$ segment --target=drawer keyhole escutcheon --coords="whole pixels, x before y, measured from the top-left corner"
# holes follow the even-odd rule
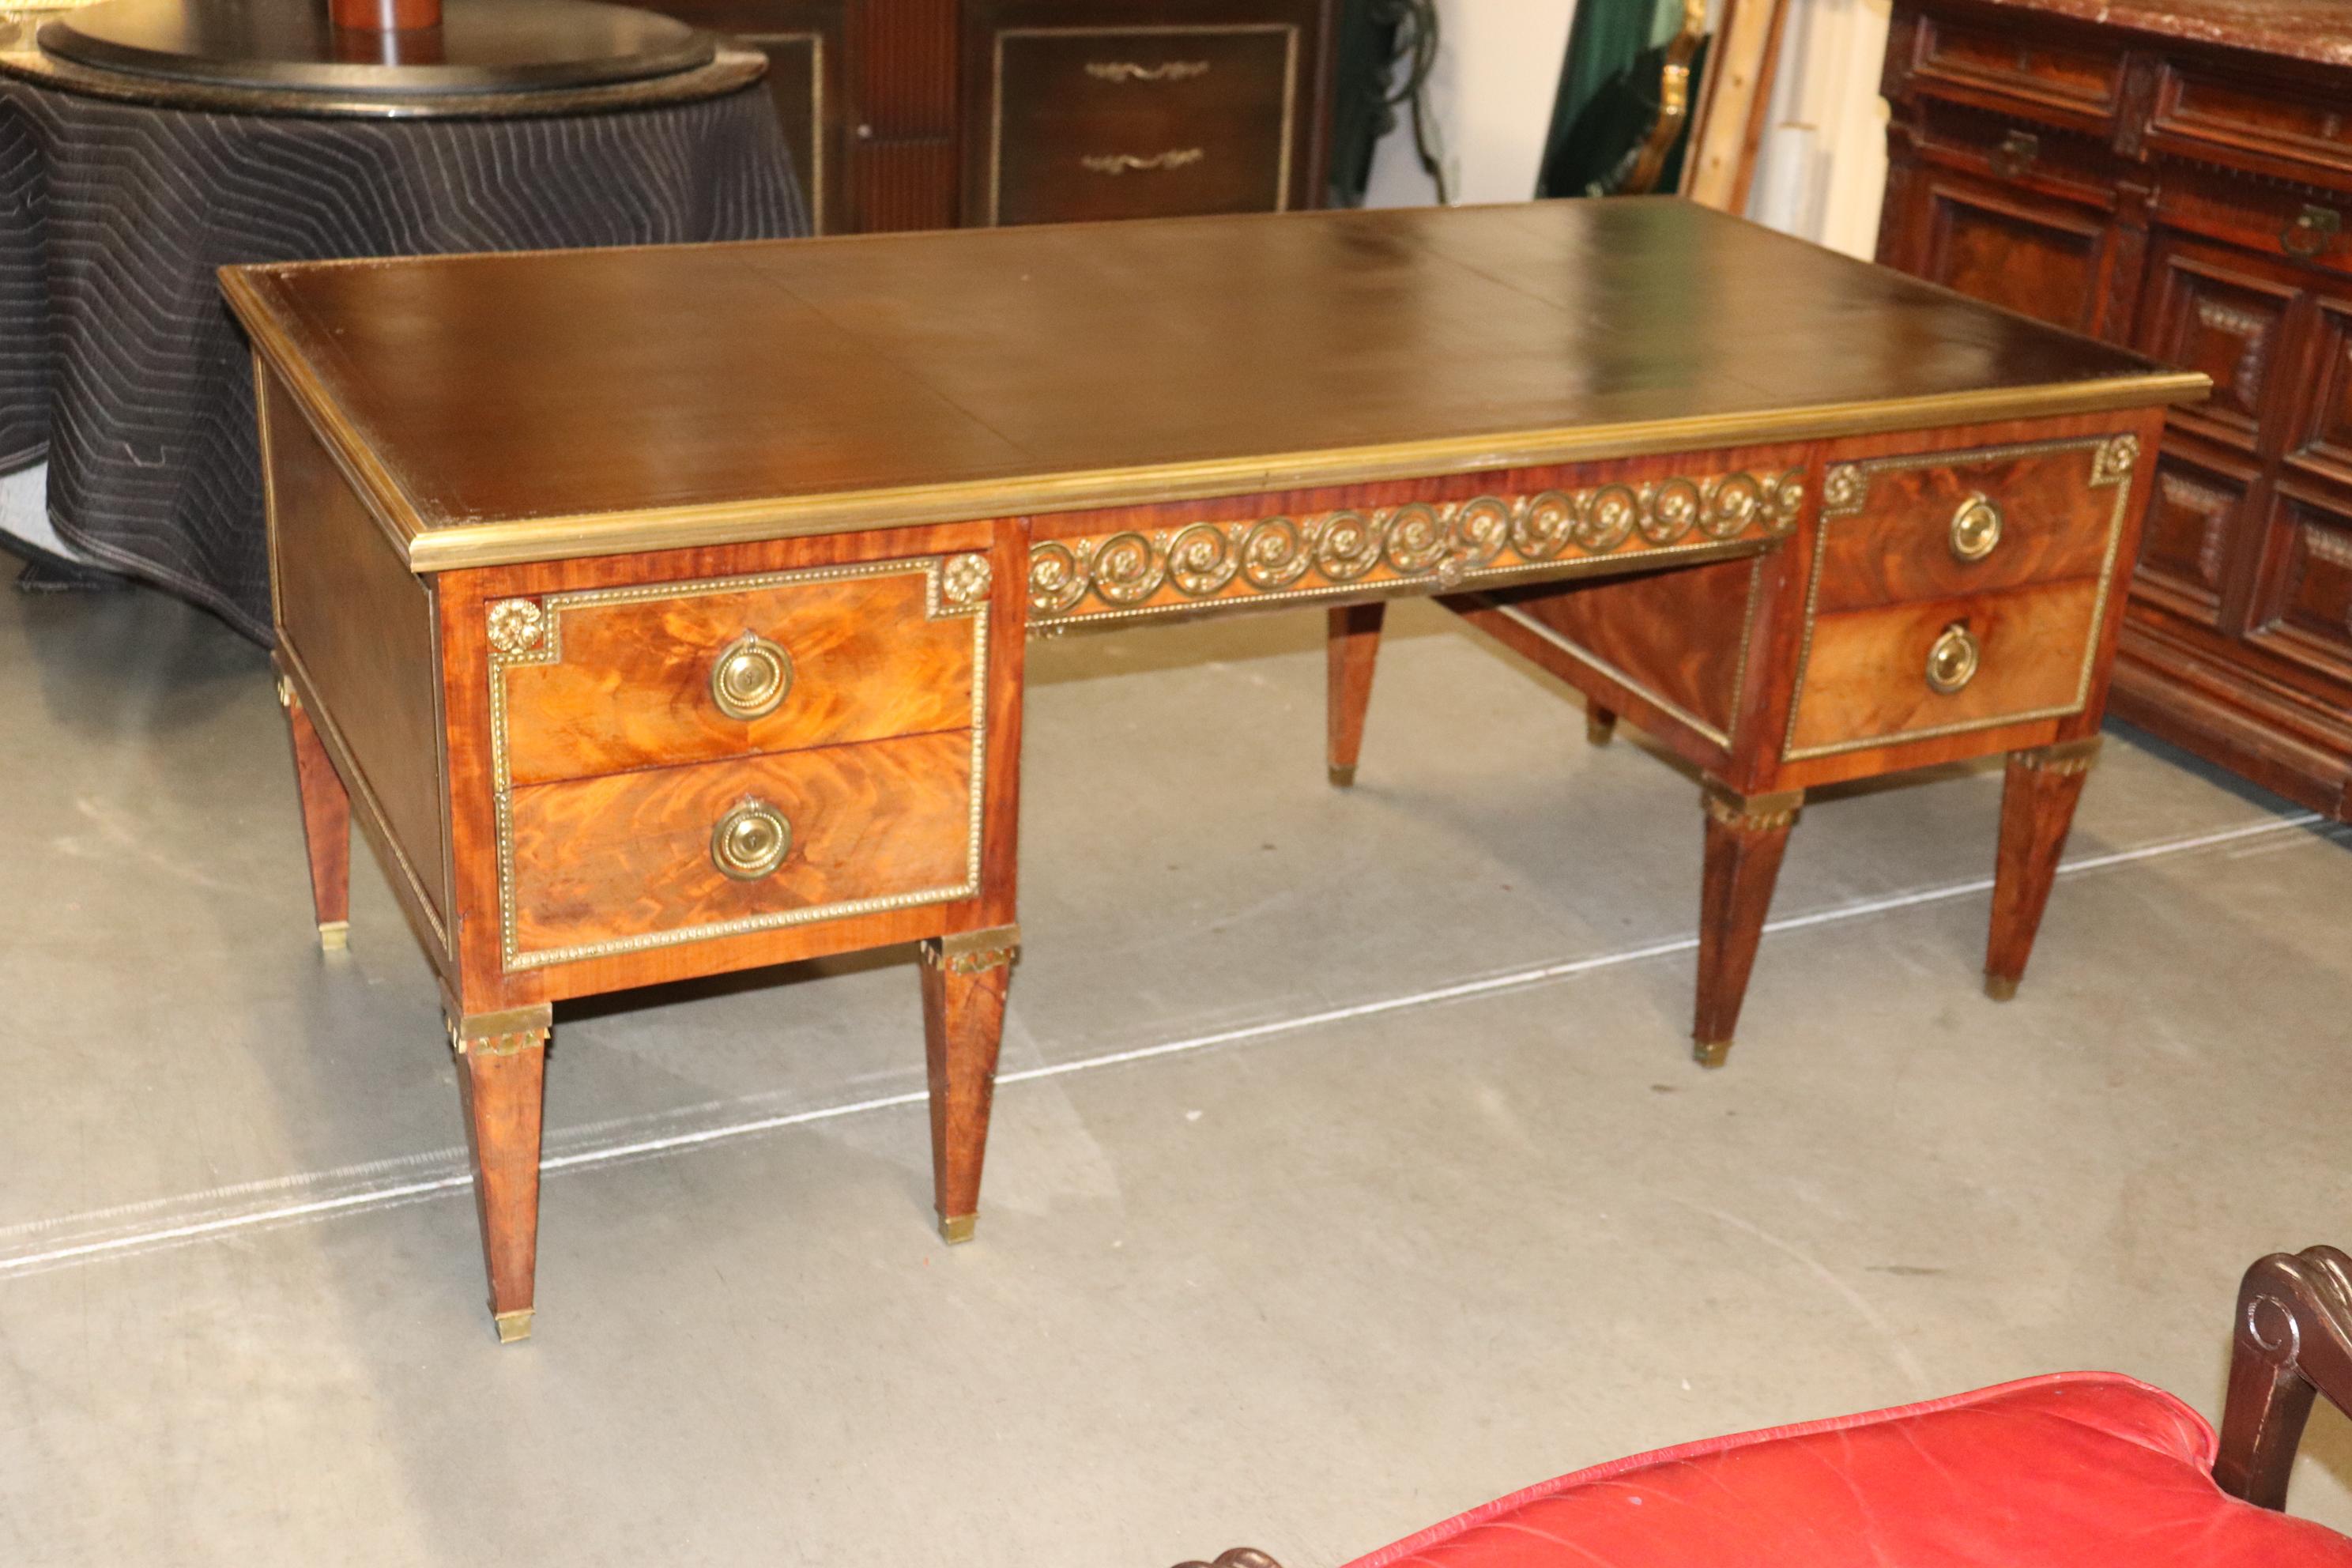
[[[731,879],[747,881],[763,879],[780,866],[789,852],[793,837],[790,823],[777,808],[756,797],[746,797],[719,818],[711,837],[711,857],[718,869]]]
[[[1997,502],[1981,493],[1971,493],[1954,513],[1949,531],[1949,545],[1955,557],[1964,563],[1979,562],[1990,555],[2001,539],[2004,515]]]
[[[1947,626],[1932,644],[1927,661],[1926,679],[1930,688],[1940,694],[1953,695],[1964,689],[1977,674],[1980,664],[1980,645],[1962,623],[1956,622]]]
[[[776,710],[789,692],[794,677],[790,655],[780,646],[748,630],[721,652],[711,671],[710,687],[713,700],[722,712],[740,721],[756,720]]]

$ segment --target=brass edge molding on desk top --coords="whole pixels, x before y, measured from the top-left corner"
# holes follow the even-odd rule
[[[1257,494],[1328,484],[1400,479],[2025,418],[2116,411],[2201,398],[2211,384],[2201,372],[2157,372],[2093,380],[1759,411],[1450,437],[1375,445],[611,511],[432,524],[315,374],[265,285],[271,268],[223,268],[222,286],[246,328],[418,574],[639,552],[750,542],[818,534]]]
[[[2132,409],[2202,397],[2211,384],[2202,373],[2172,372],[2100,380],[1735,415],[1639,421],[1501,435],[1457,437],[1367,447],[666,508],[423,527],[405,545],[411,570],[425,573],[664,549],[738,543],[830,532],[1255,494],[1325,484],[1367,482],[1989,422]]]
[[[413,570],[417,571],[411,545],[425,527],[417,510],[318,381],[263,287],[272,274],[268,268],[231,266],[216,269],[219,289],[246,331],[257,356],[286,386],[295,408],[317,437],[370,516]]]

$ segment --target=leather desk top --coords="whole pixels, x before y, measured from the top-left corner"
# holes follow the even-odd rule
[[[1660,198],[1197,219],[709,246],[252,267],[224,271],[229,300],[417,572],[898,524],[1022,514],[1502,467],[2145,405],[2201,396],[2207,381],[1695,205]]]

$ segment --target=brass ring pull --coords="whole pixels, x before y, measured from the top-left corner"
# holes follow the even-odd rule
[[[790,823],[779,810],[763,801],[749,795],[721,816],[712,832],[710,852],[715,868],[732,879],[750,881],[764,878],[779,867],[790,851],[793,836]]]
[[[2296,218],[2280,231],[2280,245],[2284,251],[2299,258],[2311,258],[2323,252],[2340,231],[2342,219],[2336,209],[2315,204],[2303,205]]]
[[[713,701],[727,716],[742,721],[758,719],[776,710],[789,692],[794,677],[790,655],[780,646],[748,630],[723,650],[712,668],[709,687]]]
[[[1926,682],[1939,694],[1953,695],[1964,689],[1975,677],[1980,666],[1980,646],[1963,624],[1956,622],[1947,626],[1930,647],[1926,665]]]
[[[1990,554],[2002,537],[2004,516],[1998,503],[1981,493],[1971,493],[1956,510],[1949,526],[1949,546],[1954,556],[1963,563],[1979,562]]]

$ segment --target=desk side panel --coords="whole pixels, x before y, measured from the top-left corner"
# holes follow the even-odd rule
[[[274,612],[281,658],[290,666],[344,776],[364,826],[404,900],[415,900],[432,942],[445,956],[449,900],[434,590],[412,573],[315,434],[282,381],[265,366],[257,375],[266,474]]]

